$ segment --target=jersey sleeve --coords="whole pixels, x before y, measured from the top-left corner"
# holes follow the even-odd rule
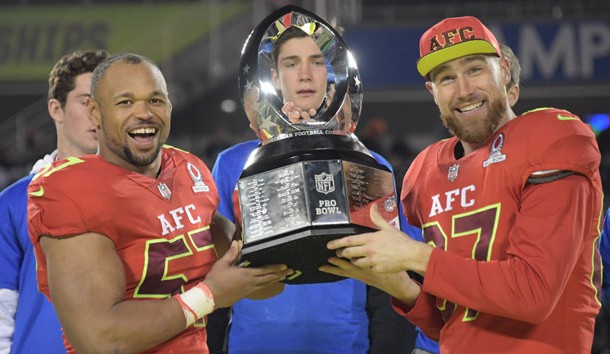
[[[423,241],[421,230],[409,224],[408,223],[401,203],[397,203],[398,205],[398,220],[400,227],[401,231],[405,233],[410,237],[419,241]],[[377,162],[386,167],[387,167],[392,174],[394,183],[394,188],[395,194],[397,194],[396,187],[396,177],[394,173],[393,169],[391,165],[384,157],[373,151],[370,151],[373,156]]]
[[[27,233],[27,229],[22,226],[26,219],[27,187],[30,181],[31,177],[26,177],[14,183],[3,190],[0,194],[0,214],[3,220],[0,224],[0,270],[0,288],[18,290],[19,274],[25,251],[21,246],[20,233]]]
[[[60,176],[55,174],[47,177],[43,175],[34,178],[28,188],[28,224],[31,241],[36,244],[42,235],[54,237],[62,237],[78,235],[87,232],[88,228],[86,222],[83,217],[82,210],[83,206],[76,202],[73,197],[79,192],[75,190],[79,184],[71,178],[71,174],[63,174]],[[69,195],[63,192],[65,189],[75,194]],[[53,178],[53,183],[49,183],[49,178]]]
[[[591,200],[595,199],[590,184],[583,176],[573,175],[551,183],[531,185],[527,187],[522,200],[521,208],[510,230],[511,244],[507,251],[509,256],[507,260],[481,261],[467,259],[455,254],[436,249],[432,253],[423,286],[424,291],[462,306],[482,312],[532,323],[543,321],[553,310],[566,287],[580,255],[575,249],[584,249],[587,254],[593,255],[597,240],[588,235],[591,226],[588,222],[599,215],[599,210],[594,212]],[[460,269],[459,273],[442,271],[444,269]],[[562,194],[562,198],[555,197]]]
[[[227,164],[226,155],[226,150],[219,154],[213,167],[212,172],[212,176],[217,186],[219,198],[218,212],[233,222],[235,222],[232,197],[237,183],[231,178]]]
[[[395,298],[392,298],[392,305],[395,311],[400,315],[404,317],[422,331],[425,335],[434,340],[438,341],[441,329],[444,325],[444,321],[440,313],[436,307],[436,298],[433,296],[422,291],[418,297],[414,306],[410,308],[407,307],[401,302]]]
[[[255,140],[251,140],[233,146],[219,153],[213,168],[212,173],[218,187],[218,193],[220,197],[220,202],[218,210],[225,217],[237,224],[241,224],[241,211],[239,207],[239,197],[237,189],[238,181],[249,157],[253,151],[257,148],[259,141]]]
[[[421,180],[422,171],[426,170],[431,161],[436,161],[436,160],[430,146],[417,155],[404,176],[401,190],[400,201],[405,217],[405,222],[413,228],[419,229],[418,233],[419,237],[415,239],[423,240],[423,236],[421,236],[421,225],[419,221],[423,219],[418,213],[421,213],[421,209],[417,200],[417,189],[413,187],[415,182]],[[410,234],[412,238],[416,237]]]
[[[606,214],[604,227],[601,235],[599,247],[604,269],[603,273],[602,290],[602,300],[605,307],[610,311],[610,209]]]
[[[528,143],[525,157],[531,162],[524,178],[529,178],[531,183],[538,178],[551,181],[554,179],[548,177],[561,171],[569,171],[583,175],[590,179],[596,174],[600,161],[600,154],[595,136],[590,126],[581,121],[579,117],[565,110],[549,108],[525,113],[520,119],[526,119],[526,123],[519,133],[531,135],[527,137],[523,137],[523,141]]]

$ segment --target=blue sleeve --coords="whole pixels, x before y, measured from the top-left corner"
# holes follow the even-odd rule
[[[224,216],[235,223],[233,200],[233,194],[240,176],[249,156],[258,146],[258,140],[252,140],[235,145],[219,153],[212,169],[212,176],[217,187],[220,200],[217,211]]]
[[[406,217],[403,211],[402,204],[397,200],[399,209],[399,220],[401,227],[401,231],[405,233],[414,239],[419,241],[423,241],[422,231],[418,228],[411,225],[407,223]],[[376,160],[381,164],[389,168],[389,169],[393,174],[393,169],[387,160],[377,153],[372,151],[370,152]],[[396,192],[396,185],[395,190]]]
[[[402,203],[398,202],[399,212],[399,220],[401,227],[401,231],[405,233],[413,239],[422,242],[424,241],[421,229],[411,225],[407,221],[402,207]],[[415,345],[416,348],[425,350],[431,353],[439,353],[439,347],[437,342],[429,338],[420,330],[416,326],[417,333]],[[370,152],[379,163],[389,168],[389,169],[393,174],[393,169],[387,160],[380,155],[372,151]]]
[[[602,293],[602,300],[605,307],[610,311],[610,210],[608,210],[607,214],[606,212],[604,227],[600,239],[600,253],[602,258],[603,268]]]
[[[27,176],[4,189],[0,195],[0,270],[0,288],[15,290],[19,290],[19,276],[26,248],[29,244],[29,236],[27,230],[26,218],[27,212],[27,187],[33,176]]]
[[[226,154],[226,150],[218,155],[212,170],[212,175],[218,190],[219,198],[219,204],[217,210],[220,214],[224,216],[233,222],[235,222],[233,205],[232,200],[232,195],[235,188],[235,184],[230,185],[231,183],[230,178],[227,178]]]

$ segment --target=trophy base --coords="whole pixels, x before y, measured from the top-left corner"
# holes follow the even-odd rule
[[[289,284],[302,284],[332,282],[345,279],[346,278],[318,271],[318,267],[328,263],[327,259],[336,255],[335,250],[328,250],[325,245],[329,241],[346,236],[376,231],[370,228],[356,225],[344,225],[339,227],[310,228],[293,234],[245,245],[242,250],[241,263],[250,266],[259,266],[271,264],[286,264],[296,272],[283,282]]]

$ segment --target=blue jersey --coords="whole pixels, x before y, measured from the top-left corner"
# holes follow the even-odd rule
[[[9,186],[0,193],[0,244],[0,288],[6,289],[17,290],[19,294],[15,319],[15,326],[12,341],[11,353],[66,353],[61,336],[61,328],[53,306],[38,290],[36,275],[36,262],[31,242],[29,238],[26,219],[27,213],[27,188],[33,176],[29,175]]]
[[[602,295],[603,304],[609,312],[610,310],[610,210],[607,211],[605,218],[605,222],[603,230],[601,235],[600,240],[599,250],[601,255],[603,266]]]
[[[250,353],[367,353],[369,348],[369,320],[366,309],[367,303],[367,289],[365,284],[352,279],[347,279],[335,282],[327,283],[293,285],[287,284],[282,294],[266,300],[253,300],[243,299],[234,304],[228,343],[229,354]],[[233,194],[242,171],[250,154],[258,145],[258,140],[252,140],[234,146],[222,152],[218,156],[212,172],[221,199],[217,211],[234,222]],[[421,230],[408,225],[404,231],[422,241]],[[372,152],[377,161],[392,170],[390,164],[381,156]],[[401,225],[407,225],[404,215],[399,212]]]

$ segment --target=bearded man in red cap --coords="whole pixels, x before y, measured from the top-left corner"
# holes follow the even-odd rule
[[[417,68],[440,111],[440,119],[454,137],[434,143],[419,154],[404,177],[401,199],[409,223],[422,229],[426,244],[414,241],[389,225],[373,209],[370,214],[380,231],[329,241],[328,248],[337,250],[337,257],[329,260],[334,266],[323,266],[326,272],[360,279],[393,295],[394,309],[439,342],[441,353],[591,353],[595,319],[600,307],[599,295],[601,262],[597,246],[602,205],[602,190],[599,172],[600,155],[593,131],[575,115],[564,110],[548,108],[534,110],[518,116],[511,110],[507,96],[506,85],[510,79],[510,63],[502,55],[497,40],[488,28],[473,16],[444,19],[424,33],[420,40],[420,57]],[[405,270],[424,276],[422,283],[411,279]]]

